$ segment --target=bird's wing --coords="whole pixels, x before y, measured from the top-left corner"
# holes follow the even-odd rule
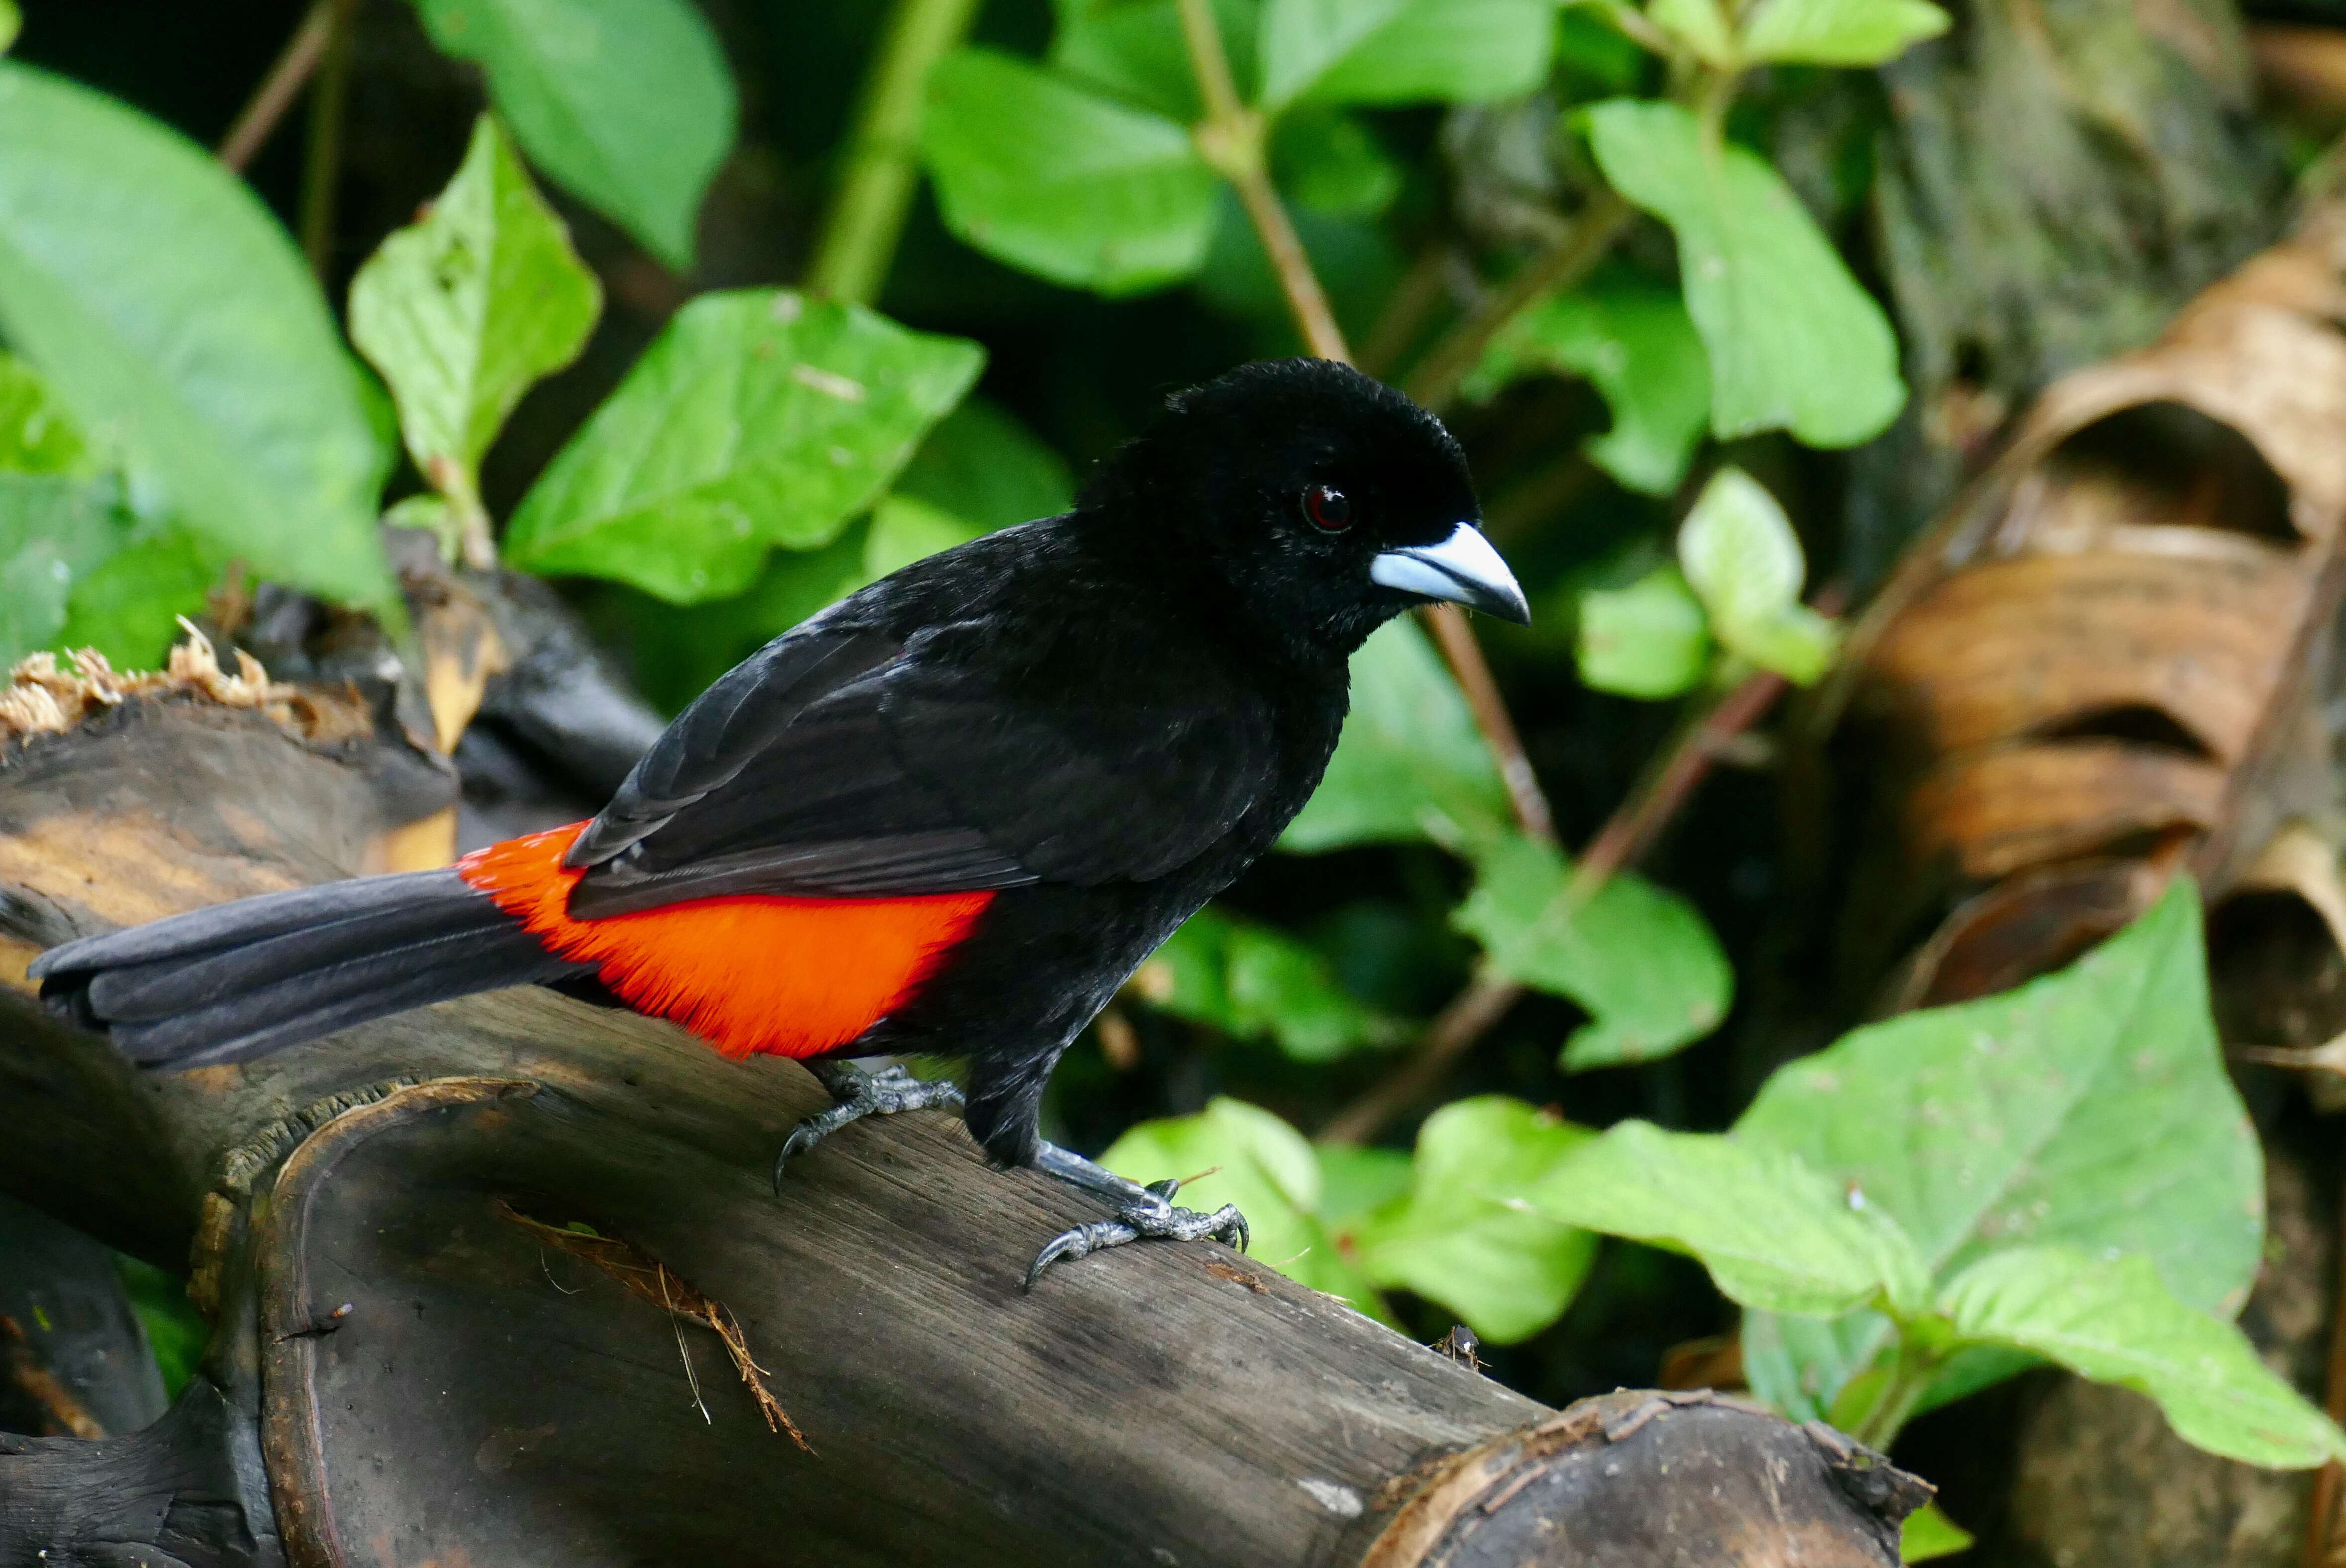
[[[570,913],[585,919],[729,893],[841,897],[968,891],[1047,881],[1087,885],[1155,878],[1195,858],[1236,824],[1267,787],[1275,765],[1270,717],[1241,705],[1161,695],[1180,682],[1117,682],[1096,668],[1062,678],[1005,680],[985,653],[989,628],[974,622],[936,627],[901,640],[875,630],[810,628],[780,640],[713,686],[655,744],[604,812],[579,836],[566,860],[587,871],[570,895]]]

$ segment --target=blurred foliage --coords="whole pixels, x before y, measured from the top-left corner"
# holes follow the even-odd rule
[[[1257,223],[1268,192],[1372,368],[1450,407],[1542,624],[1485,639],[1566,843],[1590,840],[1668,744],[1755,671],[1814,682],[1837,655],[1838,628],[1802,601],[1829,498],[1813,453],[1876,437],[1907,402],[1891,320],[1840,248],[1872,189],[1880,97],[1862,74],[1947,25],[1926,0],[997,0],[921,80],[897,80],[910,28],[851,5],[699,10],[685,0],[422,0],[368,12],[389,132],[362,118],[322,284],[285,232],[318,188],[284,135],[240,182],[204,154],[287,30],[202,34],[217,70],[170,68],[36,0],[16,59],[0,62],[0,656],[86,645],[141,663],[236,570],[395,616],[376,517],[422,523],[456,552],[557,577],[671,710],[767,638],[913,559],[1072,504],[1079,467],[1131,433],[1167,390],[1302,340]],[[2194,1442],[2269,1464],[2314,1463],[2340,1439],[2257,1367],[2229,1324],[2261,1242],[2256,1150],[2212,1047],[2192,905],[2181,893],[2072,970],[2009,996],[1872,1026],[1758,1083],[1717,1040],[1779,911],[1777,819],[1753,779],[1719,779],[1699,834],[1637,871],[1591,876],[1522,821],[1473,707],[1420,626],[1382,629],[1357,657],[1353,710],[1324,783],[1271,859],[1144,965],[1123,1001],[1130,1047],[1072,1052],[1046,1106],[1052,1131],[1140,1178],[1188,1177],[1191,1201],[1245,1207],[1260,1259],[1428,1339],[1462,1319],[1494,1346],[1497,1370],[1552,1400],[1646,1377],[1660,1345],[1743,1320],[1753,1387],[1790,1414],[1830,1417],[1884,1442],[1915,1412],[2044,1359],[2145,1391]],[[1445,1105],[1363,1147],[1305,1135],[1398,1072],[1446,1001],[1496,983],[1529,993],[1457,1067]],[[829,230],[851,221],[886,277],[876,299],[821,298],[797,286]],[[1912,1529],[1915,1556],[1955,1549],[1944,1518]],[[1200,87],[1218,47],[1237,104]]]

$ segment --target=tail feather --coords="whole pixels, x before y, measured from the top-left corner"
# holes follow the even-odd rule
[[[240,1061],[407,1009],[484,990],[564,980],[590,968],[556,956],[452,870],[373,878],[288,891],[196,911],[132,930],[66,943],[41,956],[31,969],[53,1010],[108,1034],[123,1054],[148,1066],[177,1069]]]

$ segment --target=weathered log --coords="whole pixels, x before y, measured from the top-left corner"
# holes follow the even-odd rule
[[[1621,1396],[1556,1415],[1249,1258],[1215,1247],[1137,1246],[1056,1271],[1028,1296],[1018,1279],[1039,1239],[1089,1214],[1081,1199],[1027,1172],[990,1172],[956,1123],[927,1112],[855,1126],[803,1159],[777,1196],[768,1176],[782,1136],[822,1095],[791,1063],[729,1064],[667,1025],[536,992],[450,1002],[245,1065],[139,1079],[102,1044],[47,1019],[19,989],[0,995],[1,1186],[152,1258],[191,1257],[191,1291],[220,1323],[204,1380],[148,1432],[73,1449],[65,1439],[15,1440],[0,1455],[0,1563],[48,1549],[48,1564],[152,1560],[219,1564],[904,1563],[1468,1564],[1894,1563],[1896,1523],[1928,1490],[1838,1438],[1705,1397]],[[65,935],[361,863],[382,815],[367,759],[303,746],[260,716],[151,703],[0,758],[0,922],[20,959]]]

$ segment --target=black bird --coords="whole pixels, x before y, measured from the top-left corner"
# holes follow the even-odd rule
[[[1443,599],[1525,622],[1522,592],[1484,535],[1462,451],[1432,414],[1355,370],[1324,361],[1257,362],[1170,398],[1151,428],[1100,464],[1071,513],[999,532],[909,565],[787,632],[714,684],[658,738],[599,817],[479,850],[453,867],[270,894],[59,946],[33,966],[52,1005],[153,1069],[238,1062],[380,1016],[472,992],[532,983],[590,988],[639,1012],[677,1020],[730,1056],[775,1052],[811,1063],[837,1103],[792,1134],[782,1158],[863,1115],[955,1102],[992,1160],[1038,1168],[1107,1199],[1115,1216],[1055,1237],[1029,1269],[1140,1237],[1245,1239],[1243,1217],[1175,1208],[1170,1181],[1142,1187],[1039,1138],[1038,1102],[1059,1054],[1161,942],[1266,851],[1318,785],[1348,708],[1348,657],[1377,626],[1410,606]],[[968,1089],[852,1068],[840,1058],[911,1053],[965,1058]]]

